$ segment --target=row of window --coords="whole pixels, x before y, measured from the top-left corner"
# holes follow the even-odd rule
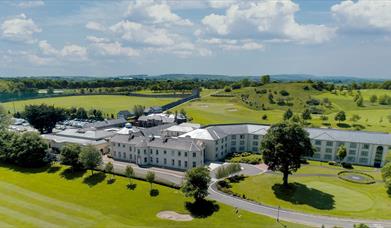
[[[349,148],[354,149],[358,147],[358,144],[356,143],[349,143]],[[326,141],[326,146],[329,147],[333,147],[334,143],[335,142],[330,141]],[[370,145],[368,144],[362,144],[362,145],[361,149],[364,150],[368,150]],[[322,141],[320,140],[315,140],[314,143],[315,145],[320,146],[322,145]],[[337,145],[338,148],[340,145],[344,145],[346,143],[340,142],[338,142]]]

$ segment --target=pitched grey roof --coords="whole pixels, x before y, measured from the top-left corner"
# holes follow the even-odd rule
[[[109,127],[116,126],[121,126],[126,124],[128,122],[123,118],[118,118],[120,119],[115,119],[100,121],[92,123],[89,123],[85,125],[84,124],[84,128],[98,128],[96,129]]]
[[[167,138],[155,137],[153,138],[145,136],[137,136],[133,138],[129,135],[116,135],[111,138],[111,142],[118,143],[130,144],[139,147],[145,147],[164,148],[172,150],[181,150],[193,152],[199,152],[203,150],[203,143],[198,140],[187,138],[175,138],[171,137]]]
[[[310,139],[326,140],[333,141],[348,142],[363,143],[372,144],[387,145],[391,145],[391,134],[377,132],[359,131],[352,131],[332,129],[312,128],[306,128],[310,135]]]
[[[79,129],[66,129],[64,130],[59,132],[54,135],[72,138],[86,139],[89,140],[99,140],[111,137],[116,134],[115,133],[115,132],[106,131],[102,130],[97,130]]]

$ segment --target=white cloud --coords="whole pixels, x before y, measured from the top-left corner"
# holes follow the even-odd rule
[[[92,36],[87,36],[86,39],[91,42],[97,43],[102,42],[109,42],[109,40],[105,38],[98,37]]]
[[[52,61],[52,59],[48,58],[41,57],[37,55],[33,54],[28,54],[25,56],[27,60],[31,63],[35,65],[47,65],[51,63]]]
[[[235,50],[237,51],[242,50],[247,51],[256,50],[260,50],[264,48],[264,45],[260,43],[253,40],[240,40],[228,39],[212,38],[210,39],[206,39],[200,40],[201,43],[205,43],[210,45],[216,47],[220,48],[224,50]]]
[[[115,42],[109,42],[111,41],[105,38],[101,38],[92,36],[87,36],[87,40],[91,41],[93,46],[97,48],[97,49],[102,55],[117,56],[126,56],[130,57],[139,56],[139,51],[135,49],[128,47],[123,47],[122,44],[117,41]]]
[[[45,5],[44,1],[40,0],[34,0],[30,1],[24,1],[19,3],[18,6],[18,7],[25,8],[32,8],[36,7],[43,6]]]
[[[321,43],[329,40],[334,37],[336,29],[324,25],[306,24],[300,24],[295,19],[295,13],[299,10],[299,6],[291,1],[285,0],[278,0],[274,1],[243,1],[233,4],[226,9],[225,14],[221,15],[217,14],[211,14],[203,18],[202,22],[206,27],[203,32],[204,35],[215,35],[223,37],[229,37],[239,39],[256,39],[260,40],[277,39],[288,39],[294,42],[301,43]]]
[[[126,15],[133,18],[138,18],[138,19],[150,21],[154,23],[161,24],[171,24],[183,26],[190,26],[194,24],[190,20],[181,18],[181,17],[171,11],[171,7],[166,3],[162,1],[144,0],[136,0],[138,1],[133,1],[129,3]]]
[[[152,45],[161,46],[174,45],[179,37],[178,35],[168,32],[166,29],[153,27],[144,25],[139,23],[133,22],[127,20],[125,21],[121,21],[114,25],[109,28],[117,34],[121,34],[123,39],[125,40]]]
[[[342,27],[347,27],[349,28],[366,30],[373,29],[377,29],[387,31],[391,31],[391,1],[371,0],[359,0],[355,2],[348,0],[332,6],[331,11],[334,17],[340,22]]]
[[[58,50],[52,47],[46,40],[41,40],[38,44],[43,53],[44,54],[50,56],[55,56],[59,58],[64,58],[68,57],[69,60],[73,60],[73,58],[81,59],[83,60],[87,59],[87,49],[78,45],[73,44],[69,45],[65,45],[61,50]]]
[[[100,31],[104,31],[106,30],[105,27],[101,24],[97,22],[93,21],[89,21],[86,25],[86,28],[91,30]]]
[[[18,41],[23,41],[28,43],[32,43],[36,41],[33,37],[33,33],[37,33],[42,31],[34,22],[31,18],[27,18],[25,14],[20,14],[20,15],[4,21],[1,25],[1,30],[2,36],[8,39]]]
[[[233,4],[238,2],[238,0],[209,0],[209,6],[213,8],[227,8]]]

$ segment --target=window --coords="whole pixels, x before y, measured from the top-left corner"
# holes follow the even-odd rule
[[[147,159],[148,158],[144,157],[144,163],[147,163]]]
[[[330,148],[326,148],[325,152],[328,153],[332,153],[332,149]]]
[[[324,155],[324,159],[327,160],[331,160],[332,158],[333,157],[329,154],[325,154],[327,155]]]
[[[194,151],[193,153],[193,157],[196,157],[196,153]]]
[[[315,148],[317,152],[320,152],[321,151],[321,147],[317,147]]]
[[[181,160],[178,160],[178,166],[181,167]]]
[[[244,135],[240,135],[240,139],[244,139],[246,137]]]
[[[116,151],[113,151],[113,154],[115,158],[116,156]]]
[[[329,147],[333,146],[333,142],[329,141],[327,141],[326,144],[326,146],[330,146]]]
[[[171,151],[171,156],[174,156],[174,151]]]
[[[181,156],[181,152],[179,150],[178,152],[178,156],[180,157]]]
[[[244,141],[240,141],[240,145],[244,145]]]
[[[129,154],[129,160],[133,159],[132,158],[132,154]]]
[[[320,158],[320,154],[318,153],[314,153],[313,156],[313,158],[318,159]]]
[[[357,144],[355,143],[350,143],[350,148],[357,148]]]
[[[130,145],[129,149],[130,153],[132,151],[132,147]]]
[[[165,157],[164,159],[164,165],[168,164],[167,163],[167,159]]]
[[[192,166],[195,167],[196,167],[196,162],[193,162]]]
[[[240,151],[244,151],[244,147],[240,147],[239,149]]]
[[[236,142],[235,141],[231,141],[231,146],[235,146],[236,144]]]
[[[146,155],[146,151],[147,152],[145,148],[144,150],[144,155]]]
[[[253,146],[252,151],[256,152],[258,149],[257,147],[254,147]]]
[[[231,139],[235,140],[236,139],[236,135],[233,135],[232,134]]]
[[[172,160],[172,166],[176,165],[175,164],[175,160],[173,158]]]
[[[156,158],[156,162],[158,165],[159,161],[159,158]]]
[[[185,160],[184,165],[187,169],[188,164],[187,160],[186,162]]]
[[[153,158],[151,156],[150,158],[150,162],[152,163],[153,162]]]
[[[121,158],[121,152],[118,152],[118,158]]]
[[[163,154],[166,155],[167,153],[166,149],[165,151],[164,149]]]
[[[153,154],[153,150],[151,148],[150,152],[151,156]]]
[[[140,149],[138,149],[137,152],[138,155],[140,155]]]
[[[359,161],[359,163],[363,164],[367,164],[368,163],[368,159],[366,158],[360,158]]]
[[[125,144],[123,144],[123,148],[125,148]]]
[[[184,156],[187,157],[187,152],[184,152]]]
[[[258,142],[257,141],[253,141],[253,146],[258,146]]]
[[[126,159],[126,154],[127,153],[123,152],[123,158]]]
[[[236,147],[231,147],[231,152],[236,152]]]
[[[363,149],[368,150],[369,148],[369,144],[363,144],[362,150]]]
[[[156,155],[159,155],[159,151],[157,149],[156,151]]]
[[[120,143],[118,143],[118,147],[120,147]]]
[[[349,151],[349,155],[355,155],[356,154],[356,150],[354,149],[350,149]]]
[[[253,135],[253,139],[256,140],[260,139],[259,138],[259,136],[257,135]]]
[[[348,157],[347,160],[349,162],[355,162],[355,157]]]
[[[321,145],[321,141],[319,140],[315,140],[315,145]]]
[[[368,156],[368,151],[361,151],[361,156],[366,157]]]

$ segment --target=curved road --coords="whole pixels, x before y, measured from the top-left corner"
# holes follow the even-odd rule
[[[209,187],[208,191],[209,195],[208,197],[219,202],[244,210],[252,212],[258,214],[264,215],[275,218],[279,217],[280,220],[282,220],[311,226],[320,227],[323,225],[326,227],[332,227],[336,226],[341,227],[352,227],[356,224],[363,223],[367,224],[370,227],[378,228],[385,227],[391,227],[391,220],[364,220],[349,218],[342,218],[318,215],[310,214],[283,209],[279,209],[274,207],[263,205],[237,197],[218,191],[216,186],[217,180],[215,180]],[[244,170],[240,172],[252,175],[256,175],[262,173],[259,169],[257,173],[256,173],[253,166],[249,170],[245,170],[250,166],[241,164]]]

